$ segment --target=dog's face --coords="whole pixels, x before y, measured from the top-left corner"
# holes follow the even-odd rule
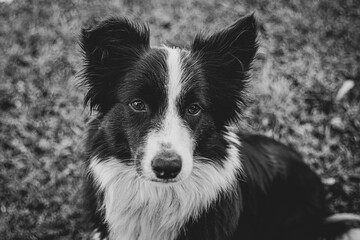
[[[256,39],[257,33],[255,21],[252,15],[241,19],[227,29],[205,38],[198,35],[189,50],[167,47],[149,48],[149,31],[147,27],[133,23],[125,19],[109,19],[89,30],[83,30],[81,43],[85,58],[84,82],[90,87],[85,100],[99,113],[97,128],[101,129],[98,134],[102,140],[97,154],[102,154],[107,157],[115,157],[122,164],[134,166],[138,174],[146,180],[165,183],[184,180],[191,175],[194,164],[211,164],[222,167],[228,144],[223,133],[228,123],[235,120],[241,111],[241,106],[244,100],[243,92],[250,66],[257,49]]]

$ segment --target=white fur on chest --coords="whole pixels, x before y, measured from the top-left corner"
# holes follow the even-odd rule
[[[96,181],[97,185],[104,193],[104,199],[105,217],[109,227],[111,240],[172,240],[177,237],[182,226],[191,218],[195,218],[211,204],[217,197],[221,191],[230,191],[237,179],[237,175],[241,169],[241,165],[237,148],[239,142],[235,136],[230,133],[226,136],[231,143],[228,148],[223,167],[215,166],[208,163],[202,163],[195,158],[194,165],[191,175],[183,181],[175,183],[166,184],[147,181],[140,177],[137,173],[134,167],[125,165],[115,158],[111,158],[101,161],[96,157],[91,159],[90,168],[90,172]]]

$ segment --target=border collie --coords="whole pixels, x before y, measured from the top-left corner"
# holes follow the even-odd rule
[[[347,224],[359,224],[360,218],[354,215],[340,215],[331,217],[324,200],[324,190],[320,180],[302,160],[298,153],[278,142],[263,136],[242,133],[233,126],[240,118],[245,102],[244,92],[254,57],[257,51],[257,26],[254,16],[250,15],[240,19],[228,28],[208,36],[197,36],[189,49],[166,46],[150,47],[148,27],[124,18],[110,18],[91,28],[82,30],[81,42],[84,58],[83,84],[89,88],[84,100],[96,113],[96,117],[89,123],[87,139],[87,199],[94,229],[94,239],[128,240],[173,240],[177,239],[216,240],[254,239],[293,240],[315,239],[339,236],[348,230]],[[359,240],[359,232],[353,228],[347,236]],[[326,227],[330,226],[333,231],[328,237]]]

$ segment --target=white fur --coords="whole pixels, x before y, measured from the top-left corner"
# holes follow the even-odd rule
[[[192,172],[190,176],[182,181],[174,183],[156,183],[147,180],[138,175],[134,167],[123,164],[118,160],[114,158],[104,159],[92,158],[90,165],[90,173],[94,178],[100,190],[104,191],[104,204],[106,221],[109,223],[111,240],[118,240],[122,239],[131,240],[172,240],[176,238],[182,225],[190,218],[196,218],[200,213],[208,208],[210,204],[214,202],[222,191],[228,192],[232,190],[237,181],[237,177],[241,170],[241,163],[239,158],[238,147],[239,142],[235,134],[228,132],[225,138],[229,143],[223,167],[214,165],[195,160]]]
[[[151,168],[151,162],[154,157],[163,150],[164,144],[168,145],[168,149],[176,152],[182,158],[182,167],[181,171],[175,180],[176,181],[187,178],[191,173],[193,166],[193,147],[194,143],[188,128],[185,125],[178,113],[177,104],[183,85],[181,79],[183,73],[180,54],[182,50],[175,48],[164,47],[163,49],[167,51],[167,65],[168,71],[167,94],[167,106],[165,116],[161,124],[161,130],[155,129],[150,132],[147,137],[145,146],[144,157],[142,164],[144,176],[150,179],[157,179]]]

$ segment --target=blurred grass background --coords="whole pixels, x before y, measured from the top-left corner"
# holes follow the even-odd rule
[[[195,33],[212,31],[228,25],[242,15],[255,11],[261,26],[261,46],[255,65],[254,78],[251,91],[252,105],[248,108],[245,120],[253,131],[265,134],[292,146],[300,152],[316,172],[320,174],[327,187],[327,198],[334,212],[360,212],[360,2],[356,0],[277,1],[265,0],[224,1],[206,0],[191,1],[187,0],[154,0],[112,0],[108,1],[92,0],[64,0],[58,1],[34,0],[0,1],[0,179],[0,239],[88,239],[89,233],[87,226],[82,220],[81,181],[83,174],[83,153],[82,141],[85,123],[89,113],[82,105],[84,89],[77,88],[75,74],[81,67],[81,58],[77,44],[78,36],[81,28],[109,15],[124,16],[149,23],[152,33],[151,40],[153,45],[168,43],[186,46],[193,38]]]

